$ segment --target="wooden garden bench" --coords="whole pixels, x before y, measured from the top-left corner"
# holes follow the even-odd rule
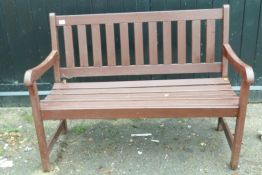
[[[236,169],[238,165],[249,93],[250,84],[254,81],[254,74],[252,68],[240,60],[229,45],[229,4],[217,9],[209,9],[124,13],[57,16],[53,13],[50,14],[50,21],[52,50],[48,57],[39,65],[25,73],[24,81],[29,90],[42,164],[44,171],[50,171],[49,155],[54,144],[61,132],[66,132],[67,128],[66,119],[121,118],[157,118],[194,117],[211,117],[218,118],[218,130],[224,130],[227,139],[232,152],[230,165],[232,169]],[[214,73],[219,76],[212,78],[127,81],[109,82],[62,82],[62,78],[110,76],[145,75],[176,74],[186,74],[188,73]],[[52,89],[45,99],[39,100],[36,81],[50,68],[54,68],[54,76],[55,82]],[[242,78],[240,96],[236,95],[232,89],[228,77],[228,62]],[[43,124],[43,120],[62,120],[56,132],[49,142],[46,141]],[[222,40],[221,47],[223,51],[221,61],[215,60],[215,51],[217,20],[222,22]],[[63,28],[65,55],[65,65],[60,64],[60,55],[58,33],[58,27]],[[235,135],[231,134],[230,129],[222,117],[236,117]],[[148,32],[148,62],[145,63],[146,53],[144,32]],[[118,28],[120,41],[117,49],[116,38],[116,28]],[[205,42],[204,59],[201,55],[201,43]],[[103,57],[102,49],[103,41],[105,41],[106,52]],[[160,33],[163,47],[159,49],[159,37]],[[119,57],[120,62],[117,63],[116,51],[121,53]],[[200,36],[204,27],[205,37]],[[77,34],[73,35],[72,29],[76,30]],[[162,58],[158,55],[162,49]],[[133,41],[134,50],[130,49]],[[89,36],[86,28],[90,29]],[[187,30],[190,23],[191,30]],[[104,34],[106,39],[101,39]],[[174,50],[174,42],[177,45]],[[177,49],[177,53],[172,51]],[[131,65],[132,57],[134,60]]]

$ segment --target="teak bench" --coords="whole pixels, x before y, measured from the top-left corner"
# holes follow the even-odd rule
[[[48,57],[39,65],[32,69],[26,71],[24,82],[29,91],[41,158],[44,171],[50,171],[49,155],[55,142],[60,134],[67,131],[66,119],[117,118],[143,118],[148,117],[152,118],[199,117],[218,117],[218,130],[224,130],[227,139],[232,152],[230,164],[232,169],[236,169],[238,165],[249,93],[249,88],[254,79],[254,74],[252,68],[240,60],[229,45],[229,5],[224,5],[224,8],[214,9],[186,10],[168,11],[101,14],[57,16],[53,13],[50,14],[50,21],[52,50]],[[62,82],[61,78],[77,77],[116,76],[139,75],[184,74],[188,73],[216,73],[217,78],[206,78],[184,79],[127,81],[111,82]],[[55,83],[49,95],[40,101],[36,82],[46,71],[53,67]],[[241,88],[239,98],[232,89],[228,77],[228,62],[242,78]],[[222,56],[221,61],[215,60],[216,20],[222,21]],[[43,123],[44,120],[62,120],[56,132],[49,142],[46,141]],[[61,66],[58,35],[58,27],[63,27],[65,55],[65,66]],[[223,117],[236,117],[235,133],[232,135]],[[163,44],[162,63],[159,62],[158,33],[159,23],[161,23],[162,35],[161,39]],[[144,33],[147,28],[148,33],[149,63],[145,64]],[[105,28],[106,44],[106,64],[103,60],[101,26]],[[201,33],[203,26],[206,30],[205,39],[205,59],[201,59]],[[115,28],[119,27],[120,48],[116,48],[115,39]],[[134,64],[130,63],[132,50],[130,46],[134,38]],[[116,50],[120,50],[121,64],[116,63]],[[177,43],[177,53],[173,52],[173,43]],[[77,36],[73,35],[72,28],[77,29]],[[76,48],[78,48],[79,62],[75,53]],[[187,23],[191,23],[191,30],[187,30]],[[174,22],[177,30],[172,30]],[[190,57],[186,49],[191,49]],[[78,41],[78,47],[74,46],[75,41]],[[89,27],[90,37],[87,31],[87,27]],[[87,48],[92,43],[92,49]],[[177,40],[173,42],[174,35]],[[133,33],[129,34],[132,28]],[[144,28],[145,23],[148,27]]]

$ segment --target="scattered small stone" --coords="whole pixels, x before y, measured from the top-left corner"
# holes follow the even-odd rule
[[[131,134],[131,137],[143,137],[152,136],[152,134],[150,133],[144,133],[142,134]]]
[[[132,143],[133,141],[133,139],[131,139],[128,141]]]
[[[159,140],[151,139],[152,143],[153,142],[159,143],[160,141]]]
[[[93,138],[91,138],[87,139],[91,142],[93,141]]]
[[[199,144],[204,147],[207,145],[206,143],[202,142]]]
[[[141,155],[142,155],[142,151],[138,151],[138,154]]]
[[[13,161],[9,160],[8,161],[5,157],[4,159],[1,159],[0,162],[0,168],[6,168],[13,167]]]
[[[168,158],[168,154],[166,154],[164,159],[166,160]]]
[[[5,143],[3,149],[6,150],[8,149],[9,144]]]
[[[163,128],[164,126],[164,124],[160,124],[160,127]]]
[[[26,152],[28,152],[32,150],[34,148],[26,146],[24,150]]]
[[[190,129],[192,126],[190,125],[186,126]]]

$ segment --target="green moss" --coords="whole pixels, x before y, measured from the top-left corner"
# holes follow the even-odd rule
[[[26,112],[23,112],[21,115],[22,119],[27,122],[30,123],[34,122],[33,121],[33,116],[30,114]]]
[[[79,124],[79,125],[73,127],[72,129],[73,133],[77,134],[81,134],[85,132],[87,128],[88,127],[83,124]]]

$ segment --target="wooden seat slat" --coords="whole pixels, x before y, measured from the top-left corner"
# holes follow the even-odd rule
[[[159,93],[138,93],[132,94],[128,93],[124,94],[125,93],[115,94],[89,94],[85,95],[73,94],[52,94],[48,95],[45,99],[47,100],[74,99],[97,99],[126,98],[153,98],[151,99],[156,98],[169,96],[171,98],[188,98],[186,97],[193,98],[200,98],[198,97],[205,98],[229,98],[237,96],[234,92],[230,91],[213,91],[209,92],[198,92],[176,93],[172,92],[166,93],[165,92]]]
[[[157,101],[139,100],[130,100],[112,101],[111,99],[110,103],[107,101],[43,101],[40,103],[41,109],[63,108],[69,109],[82,108],[90,109],[97,108],[105,109],[118,108],[134,108],[132,107],[141,108],[161,108],[170,107],[174,108],[179,107],[183,108],[184,107],[196,107],[200,106],[204,107],[219,106],[233,106],[236,108],[238,108],[239,101],[237,97],[236,99],[199,99],[195,100],[191,99],[169,100],[166,99],[162,100],[158,99]]]
[[[51,91],[50,93],[53,94],[87,94],[112,93],[139,93],[143,92],[147,93],[152,92],[158,93],[159,92],[189,92],[187,91],[194,92],[200,92],[219,91],[223,91],[232,90],[231,86],[229,85],[199,85],[195,86],[177,86],[171,87],[173,86],[159,87],[138,87],[128,88],[130,87],[122,88],[108,88],[88,89],[56,89]]]
[[[187,86],[200,85],[212,85],[229,84],[231,83],[227,80],[229,79],[217,78],[202,78],[198,79],[179,79],[173,80],[175,79],[165,80],[157,80],[151,81],[153,80],[135,81],[126,81],[106,82],[89,82],[69,83],[66,84],[62,83],[55,83],[53,87],[53,89],[78,89],[87,88],[85,89],[92,88],[109,88],[136,87],[144,87],[173,86],[179,86],[183,85]]]
[[[193,107],[161,108],[151,108],[147,109],[135,108],[129,109],[131,108],[127,108],[119,109],[121,108],[107,109],[87,109],[83,108],[73,109],[62,109],[42,110],[41,112],[43,120],[56,120],[67,119],[67,116],[71,116],[71,119],[87,119],[85,118],[94,119],[104,119],[127,118],[138,118],[150,116],[150,118],[164,118],[187,117],[204,117],[202,116],[209,117],[231,117],[237,115],[238,109],[233,106],[217,106],[203,107],[197,106],[199,107]]]

